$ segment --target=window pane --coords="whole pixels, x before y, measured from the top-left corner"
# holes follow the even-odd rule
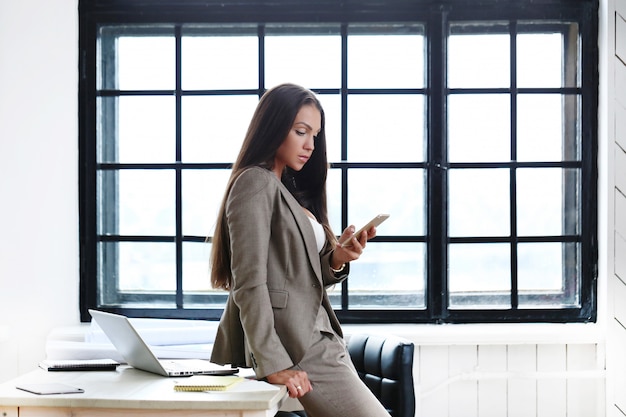
[[[182,36],[182,89],[187,90],[194,90],[253,89],[258,88],[259,82],[258,38],[255,34],[251,36],[221,36],[217,34],[213,36]],[[238,30],[244,31],[243,27]]]
[[[448,97],[448,157],[450,162],[505,162],[511,160],[510,149],[510,96],[502,94],[488,94],[484,95],[452,95]]]
[[[342,215],[342,191],[341,170],[337,169],[329,169],[328,173],[326,186],[327,192],[327,202],[329,222],[331,228],[336,235],[341,235],[343,230],[341,221]]]
[[[563,54],[562,49],[562,39],[561,35],[557,33],[547,34],[517,34],[517,79],[518,87],[562,87],[562,74],[563,72],[561,67]]]
[[[286,82],[292,82],[308,88],[341,88],[341,40],[338,27],[296,26],[288,27],[273,25],[268,25],[266,29],[265,46],[265,84],[267,88]],[[335,31],[336,35],[327,35]]]
[[[454,237],[469,236],[508,236],[510,232],[510,185],[509,170],[505,169],[449,169],[449,234]]]
[[[318,94],[317,97],[322,105],[325,117],[325,128],[327,147],[327,157],[329,162],[337,162],[341,161],[341,129],[342,125],[341,108],[341,96],[337,94],[330,95],[328,94]]]
[[[258,101],[258,97],[254,95],[246,96],[188,96],[182,98],[182,156],[183,162],[198,162],[202,163],[213,162],[234,162],[237,156]]]
[[[190,236],[213,236],[219,208],[226,189],[226,185],[230,176],[230,170],[186,170],[182,172],[182,205],[183,235]]]
[[[348,159],[352,162],[420,162],[424,160],[425,138],[425,111],[424,96],[420,95],[350,95],[348,99]]]
[[[136,235],[175,235],[175,179],[173,171],[148,170],[123,170],[121,171],[101,171],[98,180],[99,234]]]
[[[109,270],[108,266],[116,264],[117,268],[112,276],[106,278],[110,280],[117,278],[116,288],[120,293],[130,292],[147,294],[157,292],[174,292],[176,287],[176,271],[175,262],[176,252],[174,243],[136,242],[101,242],[100,247],[101,256],[98,271]],[[106,299],[102,300],[106,304],[120,302],[115,299]],[[111,285],[110,281],[107,285]]]
[[[527,168],[517,170],[517,200],[518,234],[522,236],[554,235],[573,234],[578,233],[578,213],[579,205],[576,191],[579,187],[576,169],[566,170],[558,168]]]
[[[209,264],[209,260],[211,248],[211,244],[203,242],[183,242],[183,288],[184,292],[197,292],[206,293],[216,291],[211,288]]]
[[[406,25],[388,26],[381,25],[379,26],[353,26],[349,27],[348,46],[348,82],[350,88],[420,88],[424,87],[425,61],[423,26],[410,26]]]
[[[451,308],[463,308],[467,309],[476,308],[510,308],[511,273],[510,275],[510,248],[509,244],[490,243],[488,244],[449,244],[449,303]]]
[[[450,28],[450,36],[448,40],[448,74],[447,79],[449,88],[508,88],[510,84],[510,38],[507,24],[487,23],[464,23],[462,24],[452,24]]]
[[[419,169],[354,169],[349,171],[348,176],[349,191],[348,198],[348,221],[357,228],[366,224],[371,218],[380,213],[387,213],[391,215],[389,219],[377,228],[377,235],[396,235],[400,236],[415,235],[424,235],[425,205],[424,201],[425,177],[423,170]]]
[[[518,33],[516,41],[517,55],[517,86],[521,88],[549,88],[572,87],[580,86],[580,42],[577,22],[549,22],[544,21],[528,22],[521,21],[518,25]]]
[[[117,73],[120,90],[151,90],[166,89],[170,90],[175,88],[175,40],[173,36],[169,37],[156,36],[150,37],[139,37],[121,36],[118,40],[117,53],[118,51]]]
[[[574,243],[545,242],[543,243],[519,243],[518,248],[518,284],[520,295],[519,305],[528,308],[536,307],[542,308],[579,307],[579,294],[578,245]]]
[[[359,259],[351,265],[349,284],[349,302],[350,308],[392,309],[397,308],[423,308],[425,304],[425,243],[386,243],[372,242],[367,245],[367,249]]]
[[[121,97],[102,97],[98,99],[101,130],[102,134],[98,136],[98,161],[103,162],[136,163],[146,163],[171,162],[175,161],[176,152],[175,145],[175,99],[171,97],[125,96]]]
[[[522,161],[549,161],[580,160],[577,128],[578,112],[577,97],[573,96],[554,94],[534,94],[530,95],[520,94],[518,98],[517,133],[517,160]]]

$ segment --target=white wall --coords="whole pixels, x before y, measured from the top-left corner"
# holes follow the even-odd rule
[[[606,95],[607,121],[606,125],[607,135],[607,156],[613,169],[609,171],[608,203],[613,212],[610,220],[608,241],[610,253],[614,255],[607,272],[610,298],[608,300],[610,318],[607,349],[607,417],[622,417],[626,415],[626,0],[615,0],[608,9],[606,24],[610,28],[607,42],[606,77],[609,88]]]
[[[0,0],[0,381],[33,368],[44,355],[44,341],[52,327],[78,323],[78,286],[79,278],[78,245],[78,180],[77,121],[78,73],[77,69],[78,13],[76,0],[44,0],[14,1]]]
[[[77,0],[0,1],[0,382],[30,370],[45,356],[44,340],[53,327],[78,324],[78,144],[77,112],[78,90],[77,52],[78,42],[78,21]],[[603,9],[602,101],[601,136],[600,256],[599,299],[600,323],[596,325],[426,326],[388,326],[386,330],[409,337],[417,343],[416,372],[419,399],[425,394],[419,409],[429,416],[463,417],[496,415],[523,416],[604,416],[604,378],[600,376],[604,367],[605,327],[614,310],[607,312],[607,276],[613,276],[613,263],[623,262],[626,257],[615,259],[613,248],[613,194],[611,163],[614,147],[609,147],[609,94],[613,89],[607,48],[614,37],[614,26],[605,20],[614,19],[613,0],[601,0]],[[613,404],[612,390],[608,395],[608,404]],[[519,369],[524,371],[524,378],[520,378]],[[623,7],[625,0],[615,0]]]

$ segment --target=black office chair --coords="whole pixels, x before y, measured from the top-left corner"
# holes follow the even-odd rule
[[[348,347],[351,358],[360,377],[393,417],[414,417],[415,411],[415,397],[413,375],[414,344],[401,338],[393,336],[382,337],[384,336],[361,334],[354,334],[349,338]],[[275,417],[307,417],[303,411],[281,412]]]

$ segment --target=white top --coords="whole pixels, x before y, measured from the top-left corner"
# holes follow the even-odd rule
[[[307,216],[309,219],[313,228],[313,229],[315,235],[317,247],[318,252],[322,252],[321,251],[324,247],[326,239],[325,233],[323,227],[320,223],[317,222],[317,220],[309,216]]]

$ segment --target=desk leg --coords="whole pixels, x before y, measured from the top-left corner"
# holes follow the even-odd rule
[[[18,408],[16,407],[0,407],[0,417],[18,417]]]

